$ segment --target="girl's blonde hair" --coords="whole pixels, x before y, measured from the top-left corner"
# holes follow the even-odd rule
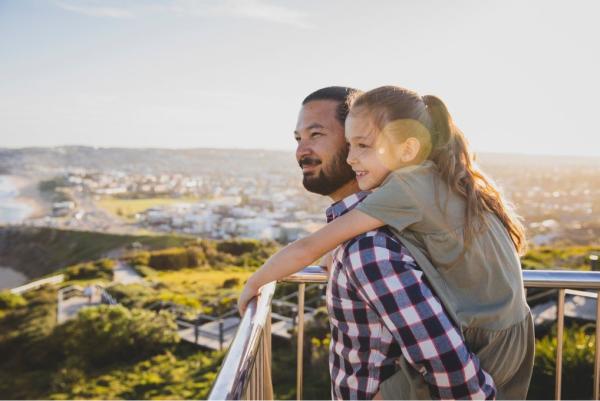
[[[351,116],[366,111],[377,128],[382,132],[386,125],[398,120],[407,119],[417,120],[429,130],[430,136],[426,158],[432,161],[436,164],[443,181],[456,193],[462,195],[466,201],[466,228],[465,233],[467,243],[479,225],[474,222],[486,222],[482,217],[485,212],[494,213],[508,232],[518,252],[523,253],[526,249],[526,239],[524,229],[518,217],[489,178],[474,164],[474,158],[469,150],[467,142],[463,134],[454,123],[443,101],[437,97],[429,95],[421,97],[417,93],[401,87],[383,86],[355,96],[349,100]]]

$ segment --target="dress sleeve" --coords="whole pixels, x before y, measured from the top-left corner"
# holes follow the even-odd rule
[[[378,235],[357,240],[348,247],[344,256],[343,264],[347,267],[349,280],[359,295],[373,308],[400,346],[403,354],[410,365],[424,377],[434,398],[449,399],[491,399],[495,397],[495,389],[492,378],[480,368],[479,361],[475,355],[469,352],[459,332],[445,312],[440,302],[433,294],[423,279],[423,273],[415,268],[414,261],[402,251],[400,245],[389,238]]]
[[[398,231],[401,231],[415,223],[422,221],[422,209],[415,190],[410,187],[400,176],[395,173],[391,173],[384,183],[359,204],[355,208],[366,214],[383,222]]]

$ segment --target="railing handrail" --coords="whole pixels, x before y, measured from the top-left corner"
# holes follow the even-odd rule
[[[21,294],[33,289],[36,289],[44,285],[49,284],[58,284],[64,281],[64,274],[60,274],[37,280],[21,286],[10,289],[10,292],[14,294]]]
[[[264,287],[258,302],[254,301],[249,305],[248,310],[243,318],[225,359],[218,374],[208,400],[227,399],[241,399],[249,379],[259,345],[262,329],[270,318],[269,314],[275,283],[271,283]],[[539,270],[521,270],[525,288],[550,288],[559,290],[559,305],[562,303],[564,308],[564,296],[568,289],[579,290],[585,289],[597,291],[596,298],[600,293],[600,271]],[[284,279],[283,281],[297,283],[304,289],[305,283],[325,283],[328,279],[328,273],[322,266],[309,266],[301,271]],[[560,399],[561,388],[562,354],[562,346],[558,346],[557,357],[556,398]],[[594,398],[598,400],[598,390],[600,378],[600,353],[596,352],[595,358],[594,377],[595,386]],[[302,331],[299,323],[298,332],[299,351],[297,357],[299,361],[298,393],[301,397],[302,380],[301,367],[301,339]],[[564,313],[559,306],[558,315],[559,330],[558,341],[562,344],[562,328],[564,324]],[[299,312],[303,303],[304,290],[298,292],[299,300]],[[600,321],[600,303],[597,307],[598,320]],[[595,340],[600,341],[600,336]]]
[[[529,288],[580,289],[600,289],[600,271],[562,270],[522,270],[523,276],[524,286]],[[286,278],[282,281],[288,282],[303,283],[323,283],[327,281],[327,272],[322,266],[307,266],[305,269]]]
[[[523,278],[525,287],[532,288],[576,289],[600,289],[600,271],[563,270],[523,270]]]
[[[264,328],[270,319],[270,307],[275,288],[275,281],[262,287],[259,296],[250,303],[241,321],[211,390],[208,400],[222,400],[241,399],[244,392],[249,383],[250,372],[255,362]]]

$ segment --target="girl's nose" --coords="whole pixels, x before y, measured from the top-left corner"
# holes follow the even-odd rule
[[[349,165],[354,165],[352,164],[356,163],[355,153],[352,149],[352,147],[350,147],[346,161]]]

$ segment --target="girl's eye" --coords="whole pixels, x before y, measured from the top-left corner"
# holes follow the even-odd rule
[[[363,143],[361,143],[357,144],[357,147],[360,148],[366,148],[370,147],[368,145]]]

